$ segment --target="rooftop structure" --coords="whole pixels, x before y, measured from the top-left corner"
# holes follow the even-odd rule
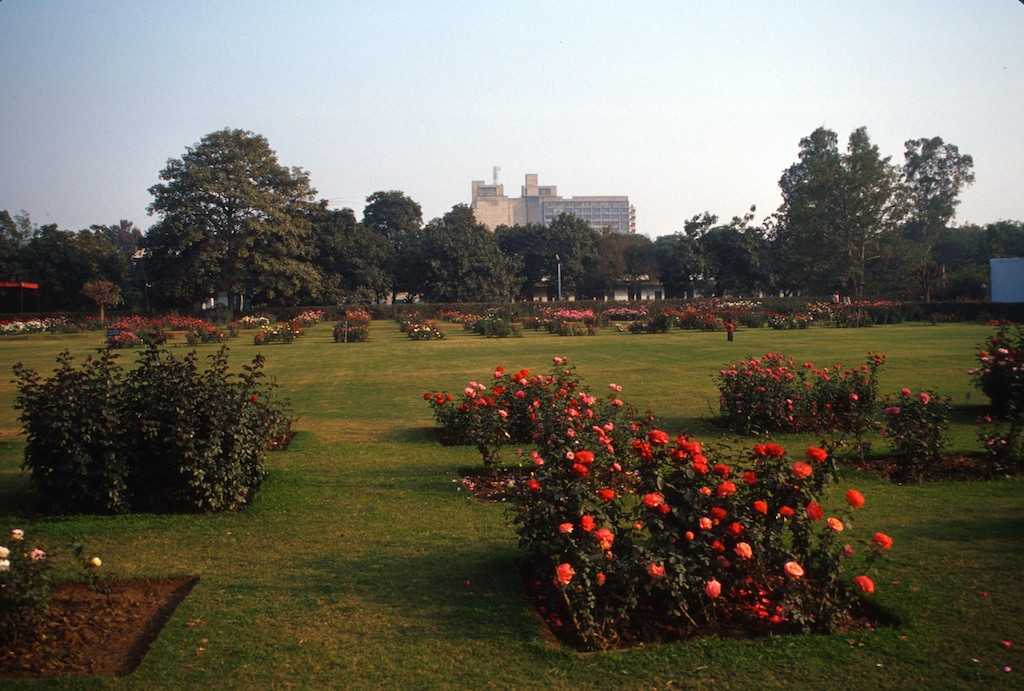
[[[520,197],[514,198],[505,195],[503,185],[498,182],[498,168],[494,167],[491,185],[479,180],[471,181],[471,204],[476,220],[492,231],[500,225],[549,224],[562,213],[567,213],[582,219],[598,232],[605,230],[618,233],[636,233],[636,209],[629,204],[628,196],[576,196],[569,198],[560,198],[555,185],[539,185],[538,174],[526,174]]]

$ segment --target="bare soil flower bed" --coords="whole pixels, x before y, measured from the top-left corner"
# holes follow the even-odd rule
[[[990,479],[999,474],[993,469],[991,460],[981,454],[956,454],[942,457],[938,463],[930,464],[923,467],[921,473],[921,480],[981,480]],[[858,469],[876,473],[888,480],[898,475],[900,466],[896,458],[889,457],[874,457],[854,460],[853,463]]]
[[[129,674],[139,665],[151,645],[180,602],[187,596],[198,580],[195,576],[161,580],[144,579],[105,583],[108,594],[97,592],[84,583],[68,583],[55,587],[46,620],[41,626],[34,640],[24,640],[0,652],[0,678],[62,676],[66,675],[117,676]]]

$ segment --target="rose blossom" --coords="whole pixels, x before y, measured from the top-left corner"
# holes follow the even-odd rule
[[[893,543],[892,537],[880,532],[876,532],[873,537],[872,542],[884,550],[891,550]]]
[[[593,534],[601,549],[606,551],[611,549],[614,541],[614,533],[610,530],[606,528],[597,529]]]
[[[812,500],[807,505],[805,509],[808,518],[815,521],[820,520],[824,515],[823,509],[817,502]]]
[[[865,575],[860,575],[852,579],[854,583],[863,593],[872,594],[875,590],[875,585],[871,578]]]
[[[845,526],[841,520],[835,517],[828,517],[827,522],[829,528],[838,533],[843,531]]]
[[[750,559],[752,556],[752,549],[749,544],[744,542],[740,542],[735,546],[734,550],[737,555],[742,559]]]
[[[23,540],[24,536],[24,531],[21,529],[13,529],[10,534],[13,541],[17,542]]]
[[[768,509],[768,505],[766,501],[760,499],[754,501],[752,505],[754,510],[764,515],[767,515]]]
[[[663,565],[658,563],[653,562],[648,565],[647,570],[652,579],[657,579],[663,577],[665,574],[665,569]]]
[[[596,526],[595,522],[592,516],[588,515],[583,515],[580,520],[580,524],[582,529],[586,532],[592,532]]]
[[[9,549],[3,546],[0,546],[0,559],[6,559],[9,557],[10,553]]]
[[[930,401],[930,395],[926,392],[921,392],[918,394],[918,398],[923,405],[927,405]]]
[[[563,534],[567,534],[572,533],[574,529],[574,525],[570,522],[565,522],[559,525],[559,532]]]
[[[98,557],[93,557],[87,561],[90,568],[96,569],[102,566],[102,560]]]
[[[713,578],[705,583],[705,593],[709,599],[716,599],[720,596],[721,590],[721,584],[715,579]]]
[[[572,566],[567,563],[560,563],[555,570],[555,577],[554,581],[556,585],[567,586],[572,580],[576,573]]]
[[[792,471],[795,476],[800,479],[805,479],[811,476],[813,470],[811,466],[801,461],[797,461],[792,464]]]
[[[796,561],[789,561],[784,566],[785,573],[794,579],[800,579],[804,574],[804,570]]]
[[[42,560],[46,558],[46,554],[43,550],[38,548],[34,548],[29,554],[31,561],[38,561]]]
[[[858,509],[863,507],[865,503],[864,495],[859,491],[855,489],[849,489],[845,496],[846,500],[851,507],[855,509]]]
[[[6,559],[0,559],[0,572],[4,572],[9,571],[10,567],[10,562]]]

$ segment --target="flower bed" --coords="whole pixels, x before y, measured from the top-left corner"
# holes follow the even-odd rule
[[[871,426],[876,412],[878,396],[877,372],[886,358],[877,354],[869,354],[861,367],[846,369],[841,364],[820,368],[807,361],[800,367],[791,359],[777,353],[769,353],[761,357],[741,360],[722,368],[715,377],[719,392],[721,422],[735,431],[747,434],[783,431],[790,432],[813,430],[839,431],[861,437]]]
[[[61,333],[78,330],[77,326],[69,320],[63,317],[47,318],[0,320],[0,335],[19,335],[39,333]]]
[[[294,342],[297,337],[302,335],[302,329],[297,323],[293,322],[264,327],[254,335],[254,345],[283,344],[290,344]]]
[[[499,315],[488,315],[471,322],[466,322],[464,328],[470,329],[475,333],[490,338],[518,337],[522,335],[520,327],[509,319]]]
[[[893,545],[887,534],[850,541],[853,512],[866,504],[862,494],[851,487],[846,494],[849,508],[827,515],[819,500],[835,478],[835,466],[825,450],[811,447],[803,458],[793,459],[777,444],[757,444],[748,456],[738,459],[715,458],[695,439],[671,436],[651,426],[651,418],[637,419],[619,397],[622,388],[612,384],[607,398],[590,394],[561,357],[550,376],[535,379],[523,370],[511,377],[514,391],[535,381],[552,396],[529,405],[535,448],[530,454],[534,472],[516,482],[514,519],[526,557],[526,579],[540,611],[556,634],[584,649],[600,649],[638,642],[716,632],[830,631],[850,625],[864,612],[863,595],[873,593],[876,585],[868,574],[871,561]],[[504,371],[495,370],[499,393],[483,404],[468,404],[484,411],[494,410],[506,392]],[[476,384],[465,391],[467,399],[490,398],[496,388]],[[447,394],[424,394],[433,405],[448,406],[454,403]],[[866,558],[856,568],[858,550]],[[499,414],[486,419],[510,419]]]
[[[292,324],[296,325],[300,328],[310,327],[322,321],[325,313],[323,309],[312,309],[310,310],[306,310],[298,314],[291,320]]]
[[[352,322],[348,320],[336,323],[333,330],[333,339],[335,343],[349,343],[364,342],[368,341],[369,335],[369,330],[366,322]]]
[[[811,315],[798,313],[793,314],[773,313],[766,314],[766,325],[773,329],[780,330],[805,329],[809,327],[814,320]]]
[[[239,327],[246,330],[257,329],[270,326],[273,321],[270,317],[255,315],[247,315],[238,320]]]
[[[445,336],[443,332],[439,329],[433,321],[426,321],[418,322],[414,321],[408,323],[404,329],[409,339],[416,341],[443,340]]]
[[[909,388],[903,387],[898,395],[886,397],[883,402],[886,423],[885,436],[891,441],[896,468],[892,475],[893,479],[903,482],[921,480],[926,467],[938,465],[941,461],[951,409],[949,397],[939,397],[934,391],[921,391],[914,396]]]
[[[601,314],[603,318],[612,321],[635,321],[648,319],[648,311],[646,307],[613,307],[604,310]]]

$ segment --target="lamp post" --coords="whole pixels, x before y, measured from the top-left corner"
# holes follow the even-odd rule
[[[561,272],[560,256],[556,253],[555,257],[557,265],[557,293],[558,301],[562,302]]]

